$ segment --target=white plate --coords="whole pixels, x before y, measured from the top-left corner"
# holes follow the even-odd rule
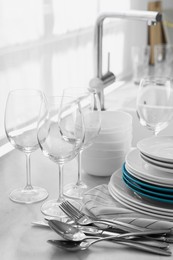
[[[137,143],[137,148],[144,154],[157,160],[159,160],[165,162],[169,162],[173,163],[173,136],[156,136],[148,138],[142,140]]]
[[[128,172],[134,177],[140,180],[149,184],[151,184],[163,187],[173,188],[173,184],[169,183],[160,183],[156,181],[151,180],[146,178],[146,176],[144,176],[144,177],[140,175],[130,168],[129,169],[128,165],[125,164],[125,167]]]
[[[130,168],[131,172],[134,172],[140,179],[140,176],[149,181],[153,181],[162,185],[168,184],[173,186],[173,168],[171,172],[171,173],[165,170],[165,168],[163,169],[156,169],[150,164],[146,162],[142,159],[140,155],[140,151],[136,148],[132,150],[126,155],[126,164],[129,170]]]
[[[173,217],[171,214],[170,217],[167,213],[163,214],[159,214],[161,213],[157,211],[155,212],[151,210],[152,211],[150,211],[142,206],[138,206],[134,205],[125,199],[121,198],[121,196],[117,195],[114,190],[109,187],[109,191],[112,197],[116,200],[121,204],[130,209],[137,212],[145,214],[150,216],[162,218],[166,220],[171,220],[171,222]]]
[[[119,202],[119,203],[132,210],[135,211],[151,216],[162,218],[169,220],[173,221],[172,220],[173,216],[170,214],[166,213],[161,214],[161,212],[152,210],[149,210],[142,206],[134,205],[130,202],[123,198],[120,197],[122,196],[117,195],[113,189],[109,188],[109,191],[112,197]]]
[[[171,163],[164,162],[157,160],[151,158],[142,153],[140,153],[141,158],[147,162],[153,165],[153,167],[157,167],[158,170],[160,168],[161,170],[164,169],[162,170],[166,169],[169,173],[169,169],[172,174],[173,168],[173,164]]]
[[[158,214],[164,215],[164,213],[166,217],[168,215],[173,217],[173,208],[171,204],[165,203],[160,202],[149,199],[144,198],[138,195],[131,190],[127,187],[122,179],[122,171],[120,170],[118,170],[111,176],[110,181],[108,185],[108,187],[111,191],[112,189],[116,195],[117,196],[125,201],[126,201],[135,207],[139,207],[145,211],[146,210],[153,213],[158,212]]]

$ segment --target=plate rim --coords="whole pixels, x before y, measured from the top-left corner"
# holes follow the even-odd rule
[[[154,136],[146,138],[145,138],[137,142],[137,145],[136,145],[139,150],[143,153],[157,160],[159,160],[165,162],[169,162],[173,163],[173,157],[172,159],[164,156],[158,155],[151,153],[151,148],[148,152],[145,147],[142,146],[145,145],[146,147],[145,141],[147,144],[147,147],[149,147],[148,145],[150,145],[154,139],[154,141],[156,140],[160,140],[164,139],[164,145],[166,140],[171,138],[173,143],[173,136]],[[168,143],[170,144],[170,140]]]
[[[124,185],[123,189],[124,187],[128,192],[128,189],[123,182],[122,177],[122,175],[120,179],[120,175],[119,177],[118,174],[122,174],[122,170],[120,169],[116,171],[112,174],[112,175],[108,184],[108,188],[110,186],[112,186],[116,193],[121,194],[119,195],[127,200],[132,202],[136,205],[140,205],[144,206],[145,204],[145,208],[155,209],[160,211],[162,212],[169,213],[173,214],[173,209],[168,208],[164,208],[160,206],[150,204],[147,200],[147,205],[145,200],[145,202],[137,201],[137,195],[135,198],[136,200],[134,201],[134,197],[133,197],[127,192],[123,194],[122,195],[121,190],[117,190],[117,185],[115,189],[115,186],[113,186],[112,181],[114,177],[115,179],[118,176],[118,177],[121,183],[119,184]],[[170,207],[170,204],[169,205]]]
[[[140,188],[139,191],[137,190],[138,188],[134,188],[130,186],[133,186],[127,182],[125,182],[127,181],[123,179],[124,183],[126,184],[129,189],[138,194],[141,196],[151,199],[156,200],[160,202],[166,203],[173,204],[173,198],[169,199],[171,200],[164,198],[166,199],[162,198],[159,198],[155,196],[147,194],[146,194],[142,191],[140,191]]]
[[[122,199],[116,196],[118,195],[114,194],[114,190],[113,192],[110,187],[108,189],[111,196],[115,199],[121,204],[126,207],[134,211],[141,213],[145,215],[145,214],[151,216],[162,218],[168,220],[172,220],[172,215],[168,215],[166,212],[166,215],[159,214],[161,213],[159,212],[151,212],[145,209],[145,211],[144,211],[140,208],[137,206],[132,205],[128,203],[127,203],[126,199],[125,201]]]
[[[131,172],[129,172],[126,168],[126,166],[124,162],[122,169],[123,173],[123,174],[127,175],[130,178],[135,182],[142,186],[153,189],[154,190],[160,191],[161,190],[167,192],[172,192],[173,194],[173,186],[172,188],[168,187],[161,186],[153,184],[147,183],[143,181],[142,181],[136,177],[131,174]]]
[[[145,157],[152,162],[152,163],[157,164],[162,167],[169,167],[173,169],[173,163],[171,162],[167,162],[155,159],[147,155],[140,151],[140,155],[144,156]]]
[[[142,181],[153,184],[153,185],[157,185],[161,187],[164,187],[173,188],[173,184],[167,183],[158,182],[154,180],[150,180],[149,178],[145,178],[145,176],[141,176],[132,170],[130,170],[132,169],[127,166],[129,165],[126,165],[127,170],[132,176],[141,180]]]
[[[141,164],[144,162],[147,166],[152,167],[152,165],[146,162],[142,159],[140,155],[140,151],[136,148],[134,149],[129,151],[126,156],[125,159],[127,165],[133,172],[137,173],[138,176],[143,176],[144,178],[149,177],[146,179],[158,182],[162,184],[166,184],[164,183],[170,184],[170,182],[173,186],[173,171],[172,173],[168,172],[165,173],[163,169],[159,169],[157,170],[157,172],[155,168],[152,169],[155,171],[156,176],[155,176],[148,171],[150,170],[143,168],[145,167]],[[136,160],[136,162],[134,162],[134,157]],[[164,173],[164,177],[162,177],[163,174],[161,173]],[[160,171],[160,175],[157,174],[159,174]],[[169,177],[166,176],[169,175]],[[158,171],[159,170],[159,172]]]
[[[143,160],[147,163],[151,165],[153,168],[163,171],[165,170],[167,172],[173,174],[173,166],[172,168],[170,167],[162,166],[154,162],[149,161],[152,159],[148,159],[147,156],[141,153],[140,154],[140,155],[142,159]]]

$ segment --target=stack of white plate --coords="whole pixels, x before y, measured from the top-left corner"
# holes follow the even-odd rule
[[[172,220],[173,216],[173,137],[155,137],[144,139],[137,143],[137,147],[129,152],[126,157],[122,170],[113,174],[110,180],[109,187],[110,194],[121,203],[127,207],[139,212],[161,218]]]
[[[173,173],[173,136],[164,136],[160,137],[155,137],[144,139],[139,142],[138,141],[137,148],[139,149],[141,157],[153,167],[157,169],[163,170],[167,172]]]
[[[92,145],[82,152],[82,167],[85,172],[92,175],[101,176],[109,176],[117,169],[121,168],[124,161],[126,155],[129,151],[131,147],[132,137],[132,116],[126,112],[118,111],[102,111],[101,130],[99,134],[95,139]]]

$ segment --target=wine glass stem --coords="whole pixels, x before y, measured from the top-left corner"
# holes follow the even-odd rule
[[[64,199],[63,192],[63,167],[64,165],[60,163],[59,166],[59,196],[58,201],[62,201]]]
[[[78,176],[77,185],[80,185],[82,181],[81,178],[81,162],[82,150],[80,150],[78,154]]]
[[[26,184],[25,189],[32,189],[33,188],[31,184],[31,171],[30,156],[32,154],[28,153],[25,153],[26,157]]]

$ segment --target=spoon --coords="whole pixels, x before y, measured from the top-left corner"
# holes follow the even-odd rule
[[[83,231],[78,228],[63,222],[56,220],[49,220],[48,223],[51,229],[52,229],[57,233],[64,238],[68,240],[75,241],[83,241],[87,239],[94,239],[96,240],[102,237],[98,236],[86,236]],[[142,231],[130,233],[122,234],[118,234],[110,235],[105,238],[110,239],[119,239],[126,238],[130,239],[136,237],[138,237],[142,235],[146,235],[149,233],[151,233],[151,229],[150,231]],[[144,240],[140,241],[141,244],[153,246],[154,247],[167,248],[169,244],[165,242],[150,240],[147,237],[147,240]],[[132,241],[131,239],[131,243],[135,243],[137,241]]]
[[[92,241],[73,241],[65,240],[67,241],[61,240],[48,240],[47,242],[59,248],[69,251],[79,251],[88,249],[90,246],[94,244],[108,239],[109,238],[100,238],[100,239]],[[117,240],[116,243],[126,245],[131,247],[156,254],[168,256],[172,255],[171,251],[153,247],[152,246],[144,245],[138,242],[133,243],[130,241],[122,240]]]

